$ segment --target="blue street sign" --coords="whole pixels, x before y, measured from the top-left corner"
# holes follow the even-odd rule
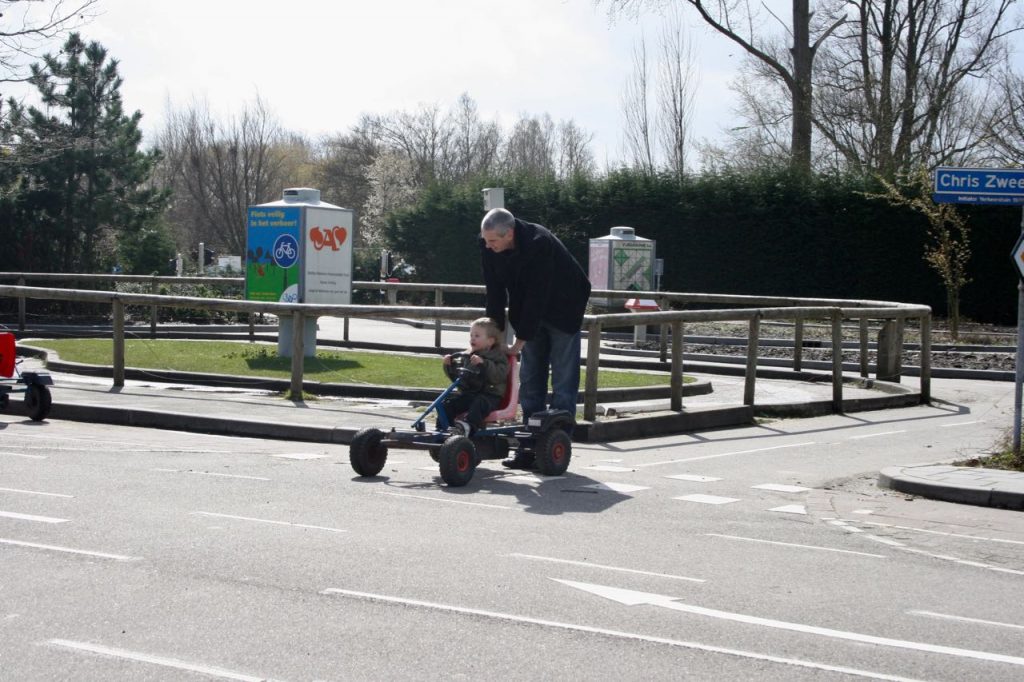
[[[1024,205],[1024,169],[1000,169],[940,167],[935,170],[933,200],[937,203],[989,204],[1006,205]]]

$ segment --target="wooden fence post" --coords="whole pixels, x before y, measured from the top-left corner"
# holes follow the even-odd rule
[[[843,413],[842,405],[843,397],[842,337],[842,315],[840,309],[834,309],[832,313],[831,331],[832,339],[832,358],[833,412],[839,414]]]
[[[793,371],[800,372],[802,368],[802,358],[804,327],[804,322],[803,318],[795,318],[794,339]]]
[[[125,383],[125,345],[124,322],[124,305],[119,299],[113,299],[112,304],[112,342],[113,346],[112,369],[114,387],[123,387]]]
[[[601,326],[599,321],[595,321],[588,324],[587,345],[587,355],[584,396],[584,420],[593,422],[596,418],[596,401],[598,384],[599,362],[601,339]]]
[[[756,311],[755,315],[749,320],[748,343],[744,390],[744,405],[754,405],[755,397],[755,389],[757,358],[759,342],[759,332],[761,316],[761,311]]]
[[[672,352],[670,382],[671,395],[670,400],[670,409],[674,411],[682,410],[682,391],[684,380],[682,329],[682,320],[676,320],[671,323],[672,337]],[[662,325],[662,331],[666,331],[666,325]]]
[[[304,364],[304,314],[297,310],[292,313],[292,346],[291,379],[289,399],[295,401],[302,400]]]

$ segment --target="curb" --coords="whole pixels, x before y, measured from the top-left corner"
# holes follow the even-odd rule
[[[959,467],[951,465],[930,464],[926,465],[887,467],[878,476],[878,485],[905,493],[942,501],[1019,510],[1024,510],[1024,473],[974,467]]]

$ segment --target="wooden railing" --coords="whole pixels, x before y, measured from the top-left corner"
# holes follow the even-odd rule
[[[655,299],[662,308],[690,305],[722,305],[728,308],[586,315],[583,322],[588,339],[586,364],[588,368],[598,368],[602,333],[610,328],[656,325],[671,332],[672,341],[683,339],[683,323],[704,322],[744,322],[747,326],[747,355],[743,403],[754,405],[758,346],[762,320],[791,321],[795,324],[794,371],[800,371],[803,328],[807,320],[828,320],[831,326],[833,411],[841,413],[843,384],[842,359],[843,321],[857,321],[860,333],[861,376],[867,376],[868,320],[876,320],[896,330],[901,348],[902,330],[907,319],[920,321],[920,401],[930,402],[931,311],[928,306],[879,301],[743,296],[718,294],[594,290],[592,296],[599,299],[623,300],[630,296]],[[113,336],[112,364],[114,386],[124,385],[125,306],[138,306],[151,308],[151,330],[155,333],[158,307],[168,307],[255,314],[261,313],[292,317],[292,357],[290,395],[300,396],[303,382],[304,319],[327,316],[345,319],[344,336],[348,340],[348,318],[403,318],[435,320],[435,347],[441,347],[441,320],[471,320],[485,313],[483,308],[443,307],[444,293],[485,294],[482,285],[356,282],[354,288],[401,292],[434,292],[435,306],[291,304],[230,299],[7,285],[0,285],[0,296],[19,299],[19,328],[24,330],[24,311],[26,299],[56,300],[110,305]],[[209,278],[141,277],[110,275],[61,275],[34,273],[0,273],[0,280],[12,277],[19,281],[113,281],[152,282],[155,287],[165,284],[241,285],[241,278]],[[683,343],[671,343],[670,409],[682,410]],[[583,418],[591,422],[596,416],[598,371],[586,371],[583,395]],[[662,361],[667,361],[669,333],[659,334]]]

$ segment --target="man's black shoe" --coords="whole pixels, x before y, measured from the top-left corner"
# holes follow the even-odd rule
[[[517,452],[512,456],[502,461],[502,466],[511,469],[528,470],[536,468],[535,457],[532,453]]]

